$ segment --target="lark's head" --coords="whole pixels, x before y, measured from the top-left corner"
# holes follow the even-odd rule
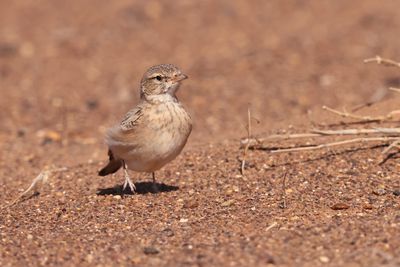
[[[169,94],[174,96],[180,85],[181,81],[189,77],[184,74],[175,66],[171,64],[161,64],[149,68],[143,76],[141,83],[140,89],[141,97],[153,96],[158,95]]]

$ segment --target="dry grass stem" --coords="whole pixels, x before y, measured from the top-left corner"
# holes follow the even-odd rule
[[[64,167],[65,168],[59,168],[55,169],[45,170],[39,173],[39,175],[35,178],[33,180],[30,186],[6,207],[10,207],[14,205],[20,201],[23,201],[39,193],[39,190],[40,186],[41,186],[47,182],[50,175],[51,174],[55,172],[60,172],[65,171],[68,169]],[[29,195],[32,191],[32,195],[30,197]]]
[[[400,136],[400,128],[374,128],[370,129],[351,129],[329,130],[325,130],[315,129],[311,130],[311,133],[289,134],[276,134],[261,138],[246,138],[241,140],[241,147],[248,146],[248,149],[263,148],[266,143],[273,141],[277,141],[295,139],[308,138],[323,137],[330,136],[351,135],[374,134],[396,136]]]
[[[316,150],[337,146],[341,146],[350,144],[355,143],[378,142],[386,142],[396,140],[399,138],[397,137],[371,137],[369,138],[357,138],[328,143],[307,146],[288,148],[281,149],[271,150],[271,153],[277,153],[292,152],[307,151]]]
[[[247,115],[247,139],[249,140],[251,136],[251,116],[250,107],[248,107]],[[246,159],[247,152],[249,148],[250,144],[248,143],[247,143],[244,148],[243,156],[241,164],[241,174],[244,175],[244,171],[245,167]]]
[[[255,142],[258,142],[256,138],[252,138],[252,131],[251,120],[253,119],[258,123],[260,123],[260,121],[256,119],[251,116],[250,106],[248,107],[247,116],[247,128],[246,126],[247,134],[247,140],[255,140]],[[246,158],[248,150],[250,146],[250,144],[244,144],[244,145],[240,147],[242,148],[244,147],[243,157],[241,162],[241,166],[240,170],[242,175],[244,175],[245,166],[246,162]]]
[[[400,138],[399,138],[392,143],[386,148],[382,151],[382,154],[386,154],[393,148],[398,148],[398,147],[400,144]]]
[[[259,146],[267,142],[272,141],[287,140],[291,139],[308,138],[317,137],[321,136],[321,134],[309,133],[301,133],[299,134],[276,134],[261,138],[246,138],[241,140],[241,147],[250,146],[247,148],[254,148]]]
[[[385,121],[392,120],[395,115],[399,115],[400,114],[400,110],[396,110],[392,111],[385,115],[373,117],[371,116],[363,116],[350,113],[346,111],[342,112],[328,107],[327,106],[323,106],[322,108],[328,111],[345,118],[350,118],[358,120],[364,122],[380,122]]]
[[[345,129],[333,130],[329,130],[313,129],[306,133],[288,134],[275,134],[260,138],[251,138],[251,134],[248,134],[246,139],[241,139],[241,147],[245,148],[244,157],[249,149],[260,149],[267,150],[273,153],[298,152],[303,151],[310,151],[339,146],[343,146],[356,143],[377,142],[384,142],[388,147],[383,150],[381,154],[385,155],[394,148],[400,149],[400,128],[378,128]],[[325,106],[321,107],[327,111],[339,116],[356,120],[348,123],[343,124],[348,125],[354,123],[368,123],[373,122],[377,123],[388,122],[393,122],[394,117],[400,115],[400,110],[393,110],[385,115],[377,116],[363,116],[352,113],[345,110],[341,111]],[[316,144],[312,144],[308,141],[288,148],[281,148],[271,147],[268,143],[275,141],[279,141],[308,138],[313,139],[320,137],[339,136],[352,136],[361,136],[352,139],[348,139],[325,143]],[[393,60],[381,58],[380,56],[375,56],[377,57],[364,60],[365,63],[374,62],[388,66],[400,67],[400,63]],[[382,100],[386,93],[378,90],[367,103],[353,108],[353,112],[362,108],[373,104]],[[392,88],[388,88],[396,93],[400,93],[400,88]],[[372,137],[361,137],[363,134]],[[242,173],[244,166],[244,160],[242,163]],[[386,161],[388,158],[387,156],[382,162]],[[251,132],[249,128],[248,133]]]
[[[375,92],[366,103],[361,104],[354,107],[353,107],[351,111],[354,112],[355,112],[366,107],[369,107],[383,100],[384,98],[387,94],[387,90],[384,88],[380,88],[375,91]]]
[[[381,57],[377,55],[376,57],[367,59],[364,60],[364,63],[368,63],[375,62],[378,64],[381,64],[386,66],[390,66],[399,67],[400,69],[400,63],[390,59],[386,59]]]
[[[273,222],[272,224],[265,229],[266,232],[271,230],[273,228],[277,226],[279,224],[277,222]]]
[[[400,88],[389,87],[389,90],[393,91],[397,93],[400,93]]]
[[[370,129],[351,129],[331,130],[323,130],[315,129],[311,132],[316,133],[322,135],[322,136],[327,135],[351,135],[372,134],[377,134],[396,135],[400,135],[400,128],[374,128]]]
[[[281,198],[282,200],[280,206],[283,210],[284,209],[287,207],[286,202],[286,179],[288,171],[286,171],[283,177],[282,184],[282,194]]]

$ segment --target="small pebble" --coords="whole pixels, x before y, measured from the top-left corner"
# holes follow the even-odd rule
[[[188,208],[190,209],[198,207],[198,205],[197,201],[192,199],[188,199],[188,200],[184,202],[183,207],[184,208]]]
[[[167,228],[163,230],[162,233],[164,235],[167,237],[171,237],[174,236],[174,232],[169,228]]]
[[[386,190],[383,188],[380,188],[373,190],[373,194],[380,196],[384,195],[386,194]]]
[[[286,188],[286,193],[289,194],[293,192],[293,189],[289,188],[287,190]]]
[[[338,203],[334,204],[332,207],[331,205],[331,209],[336,210],[342,210],[350,208],[348,207],[350,206],[344,203]]]
[[[18,129],[17,131],[17,135],[18,137],[22,137],[25,136],[26,132],[26,130],[24,129]]]
[[[370,210],[374,209],[372,208],[374,207],[370,204],[365,204],[363,207],[363,209]]]
[[[144,254],[149,255],[154,255],[159,253],[159,250],[157,248],[153,247],[145,247],[143,250]]]
[[[184,244],[184,248],[185,246],[188,250],[192,250],[193,249],[193,245],[189,244]]]
[[[42,138],[42,144],[45,144],[53,142],[57,142],[61,141],[61,136],[58,132],[51,130],[41,130],[37,132],[37,138],[38,136],[41,140]]]
[[[231,200],[226,201],[221,204],[222,207],[226,207],[230,206],[234,204],[235,200],[231,199]]]
[[[395,196],[400,196],[400,190],[394,190],[393,193]]]
[[[98,102],[99,101],[95,100],[90,99],[92,100],[87,100],[86,102],[86,106],[89,110],[93,110],[97,108],[98,106]]]
[[[319,259],[322,263],[328,263],[330,260],[328,257],[324,256],[320,256]]]
[[[88,263],[92,263],[94,259],[94,256],[92,254],[88,254],[85,258],[86,258],[86,260]]]
[[[226,196],[227,194],[228,196],[233,194],[233,190],[231,189],[227,189],[225,192]]]

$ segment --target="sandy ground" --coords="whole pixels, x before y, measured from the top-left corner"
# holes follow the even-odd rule
[[[397,1],[173,1],[4,1],[0,2],[0,190],[0,266],[354,266],[400,266],[400,187],[398,157],[394,156],[383,164],[378,165],[383,147],[378,144],[357,144],[350,147],[301,153],[272,154],[267,151],[249,151],[245,176],[240,175],[240,138],[244,137],[248,104],[259,124],[252,123],[256,135],[280,132],[299,132],[311,127],[314,120],[326,124],[343,120],[321,111],[322,104],[337,108],[356,106],[386,92],[388,86],[400,86],[400,69],[363,64],[361,60],[378,54],[400,60],[398,30],[400,26]],[[179,92],[179,97],[193,115],[195,126],[188,144],[180,157],[157,173],[162,192],[152,194],[149,174],[133,174],[139,194],[120,197],[118,190],[123,180],[121,173],[107,177],[97,177],[97,171],[106,161],[106,148],[103,141],[105,129],[120,119],[138,100],[138,83],[145,69],[158,63],[174,63],[190,76]],[[41,194],[11,207],[5,208],[47,166],[67,167],[67,171],[53,174],[41,189]],[[387,92],[380,104],[363,110],[363,114],[384,114],[398,105],[399,96]],[[286,207],[282,207],[282,181],[286,173]],[[336,203],[348,207],[340,210],[331,209]]]

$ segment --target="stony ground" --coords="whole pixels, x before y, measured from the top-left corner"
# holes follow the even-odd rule
[[[380,104],[361,110],[362,114],[384,114],[397,107],[400,97],[386,91],[389,86],[400,86],[399,69],[362,64],[362,60],[377,54],[400,60],[398,31],[400,23],[396,1],[184,1],[36,1],[0,1],[0,191],[0,266],[323,266],[400,266],[400,201],[399,158],[395,155],[379,166],[383,147],[379,144],[356,144],[331,150],[285,154],[272,154],[267,151],[248,151],[245,176],[240,174],[240,138],[246,136],[245,128],[248,104],[259,124],[253,123],[253,130],[258,136],[279,132],[300,132],[312,127],[313,122],[323,123],[325,128],[340,128],[344,125],[327,126],[344,120],[322,112],[321,105],[350,108],[383,96]],[[161,192],[152,194],[149,175],[133,174],[139,194],[121,196],[118,191],[123,179],[121,174],[99,178],[96,173],[106,160],[106,148],[103,142],[105,129],[117,121],[138,99],[137,84],[145,69],[152,65],[165,62],[176,64],[190,76],[179,92],[179,97],[193,114],[195,126],[188,144],[179,158],[158,172]],[[37,196],[8,207],[42,170],[49,166],[66,167],[66,171],[52,174]],[[376,124],[353,127],[381,127]]]

